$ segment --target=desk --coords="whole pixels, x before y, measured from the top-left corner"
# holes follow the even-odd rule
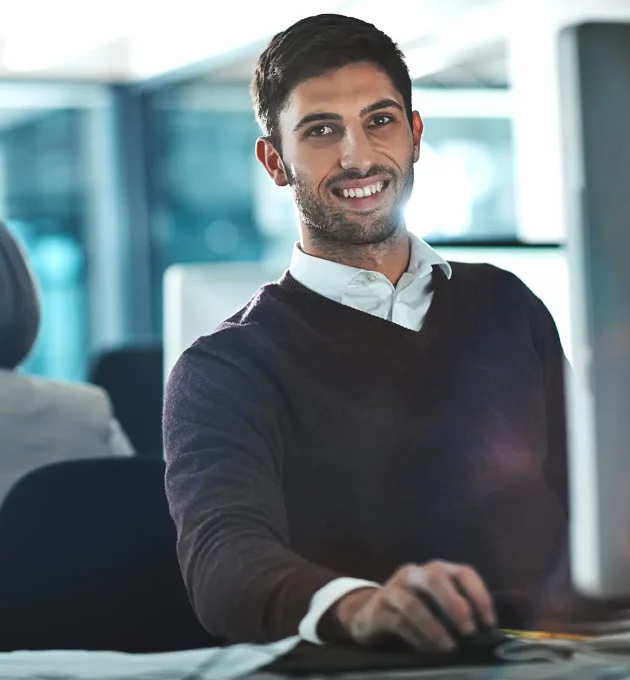
[[[233,680],[240,678],[247,680],[293,680],[297,677],[259,670],[272,660],[290,651],[298,642],[297,638],[290,638],[271,645],[237,645],[230,647],[163,654],[132,655],[109,652],[60,651],[0,653],[0,678],[10,680],[39,680],[43,677],[53,677],[57,680]],[[351,672],[335,675],[333,680],[448,680],[487,680],[491,678],[503,680],[560,680],[567,678],[578,680],[630,680],[630,654],[614,658],[576,653],[572,659],[545,663],[510,664],[472,667],[456,666],[410,670]],[[301,680],[332,679],[331,675],[314,674],[301,676]]]
[[[391,672],[383,671],[344,674],[334,676],[334,680],[508,680],[630,680],[630,657],[614,661],[598,659],[585,655],[577,654],[573,659],[560,662],[533,664],[508,664],[500,666],[452,667],[437,669],[408,670]],[[246,680],[295,680],[295,677],[266,673],[261,671],[249,675]],[[332,676],[313,675],[311,676],[301,676],[300,680],[330,680]]]
[[[293,637],[268,645],[243,645],[157,654],[128,654],[117,652],[52,650],[48,651],[21,651],[0,653],[0,680],[40,680],[45,677],[60,680],[230,680],[244,677],[290,651],[299,642],[299,638]]]

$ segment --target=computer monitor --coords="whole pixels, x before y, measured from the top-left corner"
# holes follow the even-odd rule
[[[186,264],[170,266],[164,277],[164,374],[167,378],[180,355],[199,337],[212,333],[218,325],[245,305],[261,286],[278,279],[284,270],[280,264],[260,262],[248,263]]]
[[[589,23],[566,29],[561,36],[560,54],[568,230],[568,250],[574,365],[571,375],[568,403],[570,451],[571,550],[573,583],[579,592],[595,598],[630,597],[630,24],[617,23]]]

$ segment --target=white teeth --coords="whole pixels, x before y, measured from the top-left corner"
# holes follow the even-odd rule
[[[361,188],[351,189],[343,189],[342,193],[345,198],[351,197],[354,198],[354,197],[359,198],[368,197],[382,191],[384,186],[384,182],[379,182],[373,185]]]

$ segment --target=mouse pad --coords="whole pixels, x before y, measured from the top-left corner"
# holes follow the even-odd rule
[[[373,670],[396,670],[429,667],[441,667],[471,665],[502,665],[510,662],[495,657],[494,652],[497,647],[511,638],[497,630],[481,644],[472,644],[465,648],[461,648],[450,654],[415,652],[406,650],[374,650],[348,645],[318,645],[302,642],[290,652],[260,670],[287,675],[303,675],[315,673],[334,673]]]

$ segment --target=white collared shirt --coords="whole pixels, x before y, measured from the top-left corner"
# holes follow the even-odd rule
[[[452,274],[451,266],[423,240],[410,234],[411,252],[409,266],[395,287],[383,274],[353,267],[308,255],[302,251],[297,243],[294,247],[289,272],[298,282],[315,292],[334,301],[393,322],[412,330],[420,330],[422,326],[433,297],[432,276],[433,266],[440,266],[449,280]],[[378,583],[357,579],[343,577],[332,581],[316,592],[311,601],[309,610],[300,623],[299,632],[302,638],[312,643],[323,644],[317,634],[317,626],[324,613],[339,599],[354,590],[367,587],[379,587]]]
[[[361,269],[308,255],[302,251],[298,244],[294,245],[289,272],[301,284],[319,294],[340,303],[393,322],[415,331],[421,328],[432,299],[431,275],[434,266],[440,266],[449,279],[452,274],[451,266],[422,239],[410,234],[411,254],[408,268],[395,287],[382,273]]]

